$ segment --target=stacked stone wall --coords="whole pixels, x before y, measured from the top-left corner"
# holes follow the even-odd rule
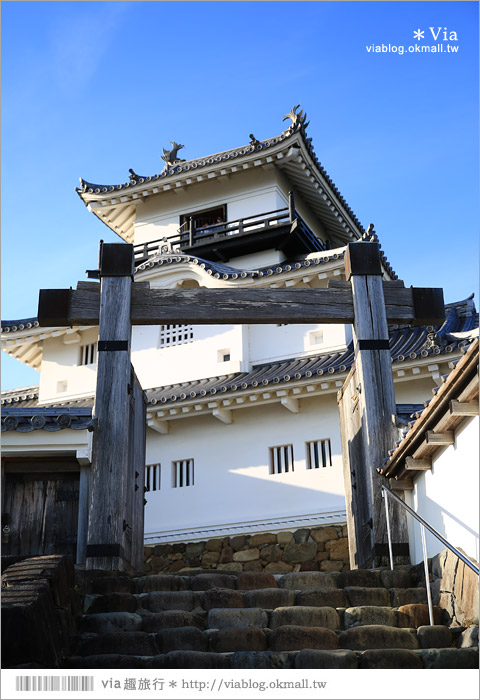
[[[161,544],[145,547],[145,573],[175,573],[193,569],[234,571],[249,571],[273,573],[286,573],[296,571],[315,571],[332,572],[349,570],[349,557],[346,525],[334,525],[309,529],[305,528],[290,532],[283,531],[209,539],[198,542],[179,542],[172,544]]]

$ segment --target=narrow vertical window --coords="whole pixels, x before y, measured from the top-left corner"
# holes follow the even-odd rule
[[[153,491],[160,490],[161,486],[161,464],[155,464],[153,465],[147,465],[145,468],[145,487],[146,491]]]
[[[293,444],[286,444],[288,445],[275,446],[269,448],[270,458],[270,474],[279,474],[294,471],[294,463]]]
[[[93,343],[80,346],[79,351],[80,355],[79,360],[79,365],[90,365],[96,363],[97,355],[97,343]]]
[[[194,459],[186,459],[184,460],[177,460],[172,462],[172,488],[181,488],[194,485]]]
[[[307,465],[307,469],[312,469],[325,468],[328,466],[332,466],[331,447],[330,439],[324,439],[322,440],[311,441],[306,443]]]

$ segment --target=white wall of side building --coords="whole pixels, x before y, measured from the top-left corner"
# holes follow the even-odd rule
[[[478,511],[479,476],[479,419],[476,417],[461,424],[455,433],[455,442],[432,460],[432,469],[421,474],[414,480],[414,490],[406,493],[406,502],[454,546],[461,549],[469,556],[479,562],[479,534]],[[423,558],[420,524],[410,522],[414,519],[409,515],[409,535],[412,563],[419,563]],[[428,557],[433,556],[445,548],[431,533],[426,532],[427,550]]]
[[[299,414],[293,414],[280,404],[274,404],[232,411],[233,423],[224,425],[211,415],[171,422],[169,435],[159,435],[148,429],[146,464],[161,464],[161,489],[146,493],[145,530],[146,541],[154,541],[157,534],[241,523],[256,523],[292,515],[305,515],[343,510],[345,506],[340,438],[335,393],[321,398],[301,400]],[[306,465],[306,442],[328,438],[331,442],[332,466],[309,470]],[[292,444],[294,452],[294,472],[270,474],[270,447]],[[194,458],[194,486],[172,487],[172,462]]]

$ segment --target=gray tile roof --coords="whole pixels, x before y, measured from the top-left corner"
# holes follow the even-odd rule
[[[37,406],[39,394],[39,386],[37,385],[11,390],[1,391],[1,405],[3,411],[3,407],[14,406],[30,407]]]
[[[207,273],[216,279],[222,279],[231,281],[250,278],[257,279],[284,274],[296,270],[320,265],[344,258],[344,252],[335,252],[330,254],[328,251],[315,258],[305,258],[262,267],[254,270],[241,270],[225,264],[210,261],[184,254],[153,254],[149,260],[137,266],[136,273],[155,267],[172,265],[187,262],[206,270]]]
[[[34,328],[38,328],[39,324],[36,317],[31,317],[31,318],[15,320],[1,320],[1,332],[6,333],[27,330]]]
[[[362,225],[318,159],[312,145],[312,139],[307,137],[305,121],[297,121],[296,125],[291,125],[279,135],[262,141],[252,140],[249,144],[201,158],[180,162],[171,166],[166,166],[161,173],[150,176],[142,176],[132,173],[128,181],[114,185],[104,185],[92,183],[80,178],[81,187],[75,189],[81,198],[84,193],[95,194],[121,192],[149,182],[165,179],[185,172],[196,171],[215,164],[229,161],[252,153],[265,151],[287,139],[295,133],[299,134],[312,160],[316,167],[328,183],[333,191],[360,231],[364,230]]]
[[[265,387],[318,377],[344,373],[351,367],[353,360],[353,342],[342,352],[320,354],[312,356],[256,365],[248,372],[209,378],[147,390],[148,405],[167,404],[208,396],[225,395],[235,391]],[[390,347],[393,364],[440,355],[449,354],[470,343],[468,339],[451,339],[449,333],[454,329],[468,331],[478,326],[478,314],[462,317],[458,310],[464,308],[466,302],[459,302],[458,307],[452,304],[446,307],[447,318],[441,327],[425,326],[392,326],[390,332]]]
[[[22,407],[6,407],[2,410],[1,429],[2,432],[8,431],[29,432],[36,430],[44,430],[50,432],[55,432],[63,429],[86,430],[91,423],[92,413],[92,408],[69,408],[61,406]]]
[[[462,420],[469,417],[450,413],[451,401],[465,391],[470,395],[461,400],[468,402],[475,401],[478,405],[478,353],[479,341],[477,337],[468,345],[461,346],[463,357],[454,361],[449,364],[451,372],[442,377],[442,384],[433,390],[434,397],[422,405],[411,416],[414,420],[409,422],[402,438],[397,441],[394,449],[389,450],[382,469],[376,470],[388,477],[413,479],[415,475],[414,471],[406,474],[404,469],[405,457],[410,455],[415,451],[420,452],[419,457],[426,456],[430,459],[441,446],[428,446],[425,442],[425,435],[428,430],[434,430],[441,420],[443,431],[455,431]],[[425,449],[429,449],[427,455],[420,453]]]

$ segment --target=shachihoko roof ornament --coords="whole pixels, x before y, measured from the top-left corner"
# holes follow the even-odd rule
[[[298,114],[296,110],[301,106],[297,105],[292,108],[292,110],[284,116],[282,121],[289,119],[291,120],[291,124],[286,131],[290,131],[292,132],[300,128],[306,129],[310,122],[306,122],[306,114],[301,109]]]
[[[174,141],[170,141],[172,148],[168,150],[164,148],[163,151],[164,155],[160,157],[166,162],[165,168],[170,167],[177,164],[182,162],[186,162],[185,159],[178,158],[178,151],[184,148],[184,145],[178,144]]]
[[[361,240],[365,242],[378,242],[378,237],[375,231],[373,223],[370,223],[366,231],[365,230],[363,234]]]

